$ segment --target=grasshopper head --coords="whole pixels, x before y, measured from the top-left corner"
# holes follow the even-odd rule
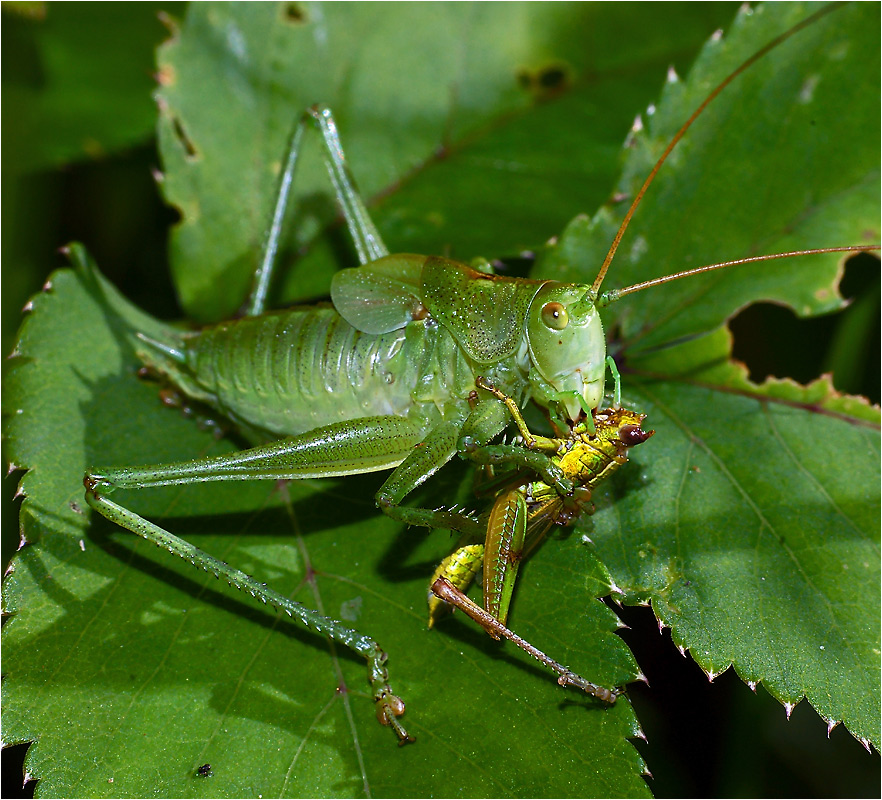
[[[534,396],[541,402],[556,403],[568,419],[575,420],[583,410],[587,415],[601,403],[604,389],[606,347],[602,326],[591,289],[586,286],[549,282],[542,286],[533,299],[528,312],[526,329],[531,365],[529,376]]]

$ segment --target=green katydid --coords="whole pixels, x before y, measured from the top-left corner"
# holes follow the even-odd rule
[[[388,686],[383,652],[372,640],[288,600],[107,499],[111,490],[228,479],[286,479],[334,476],[397,467],[376,497],[386,514],[409,524],[448,528],[473,536],[480,534],[479,524],[467,514],[400,507],[401,500],[458,452],[475,460],[508,423],[508,408],[493,392],[475,390],[479,370],[502,392],[522,404],[529,393],[548,409],[559,425],[582,414],[589,425],[603,395],[605,357],[602,330],[594,303],[585,297],[587,287],[497,277],[439,258],[388,255],[348,175],[329,110],[311,108],[294,131],[262,265],[248,307],[251,317],[191,334],[157,326],[150,336],[141,335],[141,360],[187,397],[215,408],[257,438],[288,436],[232,456],[168,465],[90,471],[85,478],[88,503],[104,516],[274,604],[366,656],[380,719],[394,726],[402,742],[410,739],[396,719],[404,707]],[[335,307],[262,314],[278,236],[302,132],[310,120],[320,127],[331,172],[364,267],[341,272],[331,288]],[[573,485],[549,456],[521,447],[513,457],[566,495]],[[317,396],[334,394],[338,421],[315,429]],[[554,346],[566,335],[568,347]]]
[[[599,288],[625,227],[643,192],[638,195],[593,287],[504,279],[436,258],[389,256],[349,178],[329,112],[314,108],[294,132],[261,268],[248,307],[251,317],[191,335],[160,326],[142,339],[142,360],[187,397],[211,405],[255,437],[289,436],[234,456],[174,465],[94,471],[86,476],[88,501],[98,512],[272,602],[367,657],[381,719],[394,725],[402,742],[408,738],[397,719],[404,707],[388,687],[382,651],[369,639],[290,602],[108,500],[106,496],[113,488],[132,488],[213,480],[334,476],[397,467],[378,494],[378,503],[387,514],[406,523],[448,528],[479,537],[482,528],[468,515],[400,507],[401,500],[457,453],[479,462],[511,416],[500,397],[475,385],[480,374],[518,407],[531,398],[562,428],[572,422],[590,429],[604,393],[605,346],[597,308],[644,285],[601,296]],[[303,130],[311,122],[321,127],[336,190],[363,266],[341,273],[331,292],[335,307],[263,315],[281,221]],[[566,497],[573,485],[551,457],[523,447],[514,458]],[[334,390],[336,422],[314,417],[313,391],[325,398]],[[723,83],[709,98],[763,53],[764,49]],[[695,269],[656,282],[701,272]],[[275,392],[284,402],[267,401]],[[704,267],[714,269],[743,261]]]

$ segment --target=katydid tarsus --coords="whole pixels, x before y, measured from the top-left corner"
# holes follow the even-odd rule
[[[581,510],[575,498],[607,474],[595,466],[568,473],[558,449],[549,452],[528,435],[518,410],[531,400],[545,410],[557,432],[554,447],[571,450],[599,441],[613,429],[610,412],[598,412],[604,395],[606,349],[598,308],[655,284],[755,260],[793,255],[778,254],[709,265],[605,294],[600,287],[630,219],[664,159],[707,104],[732,80],[782,40],[780,36],[744,63],[710,94],[671,142],[633,202],[592,286],[500,277],[437,257],[389,254],[350,178],[331,113],[321,106],[307,111],[292,134],[261,262],[244,318],[192,333],[159,325],[140,341],[140,358],[180,395],[215,409],[255,440],[275,440],[232,455],[173,464],[89,470],[84,480],[90,506],[111,520],[253,594],[365,657],[380,721],[393,727],[402,743],[411,740],[399,719],[405,705],[390,689],[383,650],[371,638],[277,594],[257,580],[208,555],[107,498],[114,489],[195,483],[207,480],[294,479],[347,475],[395,468],[375,498],[383,512],[406,524],[453,530],[483,547],[482,564],[494,559],[503,565],[490,576],[502,588],[485,601],[490,635],[506,635],[502,621],[511,596],[514,571],[500,555],[502,537],[488,536],[489,522],[467,513],[400,506],[405,497],[457,454],[482,465],[500,458],[536,476],[494,496],[489,516],[510,501],[515,506],[507,530],[548,521],[522,495],[543,485],[559,509]],[[281,227],[304,131],[314,125],[320,132],[335,193],[356,246],[360,266],[337,274],[331,289],[333,306],[266,313]],[[471,612],[459,591],[465,582],[441,583],[432,583],[439,595]],[[520,424],[524,446],[492,444],[512,419]],[[615,692],[569,678],[564,681],[609,701]],[[863,246],[799,251],[805,253],[876,249]]]

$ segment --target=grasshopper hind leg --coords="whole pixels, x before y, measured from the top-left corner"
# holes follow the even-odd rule
[[[177,463],[89,470],[83,479],[89,506],[109,520],[240,589],[264,603],[275,606],[303,625],[343,645],[366,660],[371,688],[380,722],[393,728],[401,744],[412,740],[398,718],[404,713],[404,702],[391,691],[386,668],[387,655],[372,638],[284,596],[245,573],[214,557],[110,499],[115,489],[145,489],[151,486],[182,485],[218,480],[275,480],[357,473],[399,463],[420,439],[419,432],[400,417],[363,418],[357,431],[351,422],[338,423],[300,435],[242,451]]]
[[[405,703],[391,691],[386,667],[387,655],[373,639],[350,628],[341,622],[325,616],[279,593],[245,573],[217,559],[171,533],[107,498],[103,491],[112,488],[100,475],[90,473],[85,476],[86,500],[93,509],[112,522],[146,539],[221,579],[226,580],[231,586],[248,593],[265,604],[269,604],[285,612],[288,616],[342,644],[367,659],[368,677],[374,699],[378,721],[393,728],[401,745],[414,741],[398,719],[405,711]]]
[[[286,149],[283,169],[278,183],[272,217],[264,238],[259,265],[256,271],[250,295],[243,308],[244,316],[261,315],[266,309],[269,292],[276,266],[284,220],[288,208],[293,180],[301,149],[303,133],[307,127],[314,127],[321,137],[324,153],[323,157],[333,185],[336,199],[342,211],[357,252],[360,266],[390,254],[370,216],[350,172],[331,111],[326,106],[316,105],[305,110],[293,128]]]
[[[506,638],[514,643],[541,663],[558,674],[558,684],[563,687],[575,687],[611,705],[615,703],[619,692],[594,684],[573,672],[567,667],[552,659],[543,652],[507,628],[495,617],[472,601],[448,580],[442,576],[437,578],[431,586],[431,590],[437,597],[463,611],[483,628],[495,639]]]

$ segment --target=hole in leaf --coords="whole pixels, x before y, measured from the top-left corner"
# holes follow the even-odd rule
[[[769,303],[757,303],[745,309],[729,322],[734,337],[733,356],[746,364],[752,381],[761,382],[768,376],[792,378],[804,384],[827,372],[833,372],[835,388],[843,392],[862,395],[878,404],[880,396],[880,302],[879,260],[867,254],[860,254],[847,262],[845,275],[841,284],[841,293],[852,302],[842,313],[807,319],[798,318],[789,308]]]
[[[553,98],[569,88],[573,81],[573,72],[571,67],[564,62],[548,64],[535,69],[523,68],[517,73],[516,78],[520,88],[533,94],[536,100],[543,101]]]
[[[184,149],[188,159],[192,160],[197,158],[198,152],[194,144],[187,133],[179,117],[175,116],[172,121],[174,133]]]
[[[540,72],[538,76],[538,82],[541,87],[546,90],[552,90],[561,87],[565,84],[567,76],[565,70],[560,67],[550,67]]]
[[[307,22],[307,15],[304,6],[296,2],[290,2],[283,5],[283,20],[290,23],[297,24],[303,24]]]

